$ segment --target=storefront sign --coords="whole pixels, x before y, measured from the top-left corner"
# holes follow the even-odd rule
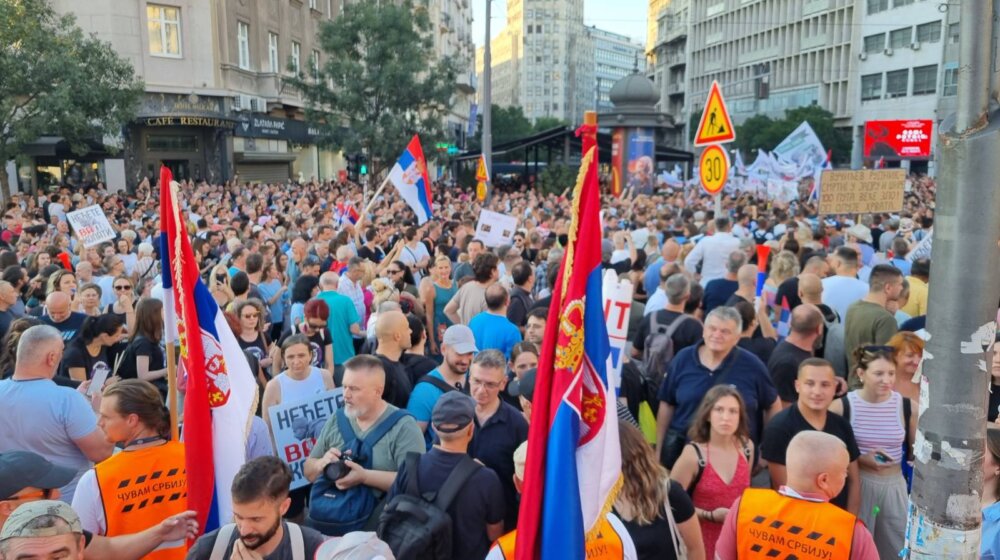
[[[268,408],[270,424],[278,457],[289,465],[293,478],[290,489],[296,489],[309,484],[303,473],[304,463],[315,444],[319,429],[312,433],[314,427],[323,427],[320,422],[334,415],[337,409],[343,406],[343,389],[337,388],[296,401],[279,403]]]
[[[195,94],[186,95],[170,94],[147,94],[143,98],[136,114],[141,118],[159,116],[200,116],[225,118],[223,97],[200,96]]]
[[[142,124],[153,127],[186,126],[208,127],[233,129],[236,127],[236,123],[230,120],[218,118],[200,117],[147,117],[139,120]]]
[[[857,214],[891,212],[898,212],[902,209],[906,171],[902,169],[888,170],[831,170],[823,172],[819,206],[819,213],[823,215],[838,214]]]
[[[925,158],[930,156],[931,151],[933,120],[895,120],[893,121],[869,121],[865,122],[864,147],[864,157],[869,159],[882,157],[891,158]]]
[[[234,136],[257,138],[272,138],[285,140],[300,144],[313,144],[321,132],[315,127],[311,126],[306,122],[297,120],[271,117],[263,115],[246,115],[241,117],[234,131]]]

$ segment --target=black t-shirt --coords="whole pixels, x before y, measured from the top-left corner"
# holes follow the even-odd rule
[[[783,341],[774,348],[770,358],[766,363],[773,382],[782,401],[790,403],[796,402],[798,398],[794,383],[796,379],[799,365],[808,358],[813,357],[813,353],[801,349],[787,341]]]
[[[661,505],[661,514],[649,525],[640,525],[634,521],[622,521],[634,543],[638,560],[675,560],[677,556],[672,540],[669,525]],[[695,513],[695,508],[689,496],[677,482],[671,480],[668,492],[668,500],[670,504],[672,513],[677,524],[681,524],[693,517]]]
[[[745,298],[734,292],[726,301],[724,305],[728,307],[734,306],[740,302],[746,302],[751,304],[755,303],[745,299]]]
[[[148,371],[154,371],[166,368],[163,350],[157,342],[152,341],[141,335],[137,335],[128,345],[131,350],[132,357],[126,356],[123,358],[123,362],[119,367],[117,374],[123,379],[136,378],[138,374],[137,368],[135,364],[125,363],[125,360],[132,360],[143,356],[148,357]],[[160,378],[151,381],[165,396],[168,388],[168,384],[166,378]]]
[[[674,356],[684,348],[694,345],[702,339],[703,326],[696,318],[689,316],[682,320],[685,321],[677,327],[672,337],[674,345]],[[633,347],[640,353],[644,351],[646,340],[652,327],[653,314],[649,314],[643,318],[634,338]],[[661,328],[667,328],[681,313],[664,309],[656,312],[656,320]]]
[[[209,560],[218,534],[218,529],[200,537],[189,551],[186,558],[190,560]],[[318,549],[327,537],[312,528],[302,526],[301,530],[303,535],[305,558],[314,558]],[[286,522],[282,521],[284,533],[279,545],[271,554],[264,556],[264,560],[293,560],[291,542]],[[234,530],[229,545],[223,554],[223,558],[229,559],[235,542],[238,537],[238,530]]]
[[[1000,416],[1000,397],[1000,385],[996,385],[991,383],[990,388],[988,411],[988,421],[992,423],[996,421],[997,417]]]
[[[402,409],[406,408],[413,387],[406,369],[400,362],[392,360],[380,354],[375,355],[381,360],[385,373],[385,387],[382,397],[385,401]]]
[[[78,312],[71,312],[69,317],[61,323],[54,322],[51,317],[45,314],[39,317],[42,322],[55,328],[62,333],[64,341],[68,341],[73,339],[81,327],[86,315]]]
[[[237,336],[238,343],[242,350],[254,356],[259,362],[268,356],[266,341],[265,341],[263,334],[258,334],[255,340],[248,342],[241,337]]]
[[[738,343],[738,346],[756,355],[763,363],[767,364],[777,344],[775,339],[757,336],[751,337],[741,337]]]
[[[110,377],[111,367],[108,355],[107,348],[102,347],[97,356],[91,356],[82,340],[80,339],[75,339],[67,345],[61,362],[60,375],[70,378],[69,370],[72,368],[85,368],[86,379],[92,379],[98,371],[106,370]]]
[[[373,250],[367,246],[362,246],[357,252],[358,257],[368,260],[377,264],[380,263],[384,256],[381,250],[376,245],[376,250]]]
[[[8,310],[5,311],[0,311],[0,339],[2,339],[6,334],[10,327],[11,323],[15,320],[15,316]]]
[[[419,379],[433,370],[437,368],[439,364],[431,358],[423,355],[408,353],[404,352],[400,358],[400,362],[406,370],[412,386],[415,387]]]
[[[802,303],[799,294],[799,280],[797,276],[788,279],[781,283],[777,290],[775,300],[779,306],[783,300],[787,299],[790,309],[793,309]]]
[[[467,480],[447,510],[453,522],[453,559],[473,559],[484,558],[489,551],[490,543],[486,531],[487,525],[502,522],[504,514],[504,499],[501,483],[496,473],[488,467],[481,467]],[[421,493],[436,492],[443,486],[447,478],[466,454],[447,452],[435,447],[420,457],[418,468],[418,487]],[[400,469],[386,499],[387,504],[395,495],[405,492],[408,474],[405,467]]]
[[[735,293],[739,286],[737,281],[723,278],[717,278],[708,282],[704,289],[704,294],[702,300],[702,305],[705,311],[706,315],[714,308],[724,305],[729,298]]]
[[[793,405],[777,414],[766,426],[761,444],[761,457],[769,462],[782,465],[786,465],[786,452],[788,445],[793,437],[803,431],[816,429],[804,419],[797,404]],[[822,431],[836,437],[844,442],[847,448],[851,462],[856,461],[860,454],[850,423],[841,416],[831,413],[827,413],[826,422]],[[830,502],[846,510],[847,502],[848,486],[846,484],[840,494]]]
[[[310,347],[312,354],[312,366],[320,368],[324,368],[325,351],[327,346],[332,346],[332,341],[328,336],[328,329],[323,328],[314,330],[308,336]],[[281,348],[287,338],[293,334],[292,330],[286,328],[278,342],[278,347]],[[296,334],[306,334],[303,331]],[[300,331],[301,326],[295,328]]]

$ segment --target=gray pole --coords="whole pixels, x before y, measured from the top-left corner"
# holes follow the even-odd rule
[[[939,136],[939,165],[929,300],[928,330],[932,336],[926,347],[922,381],[919,424],[915,441],[915,471],[907,536],[910,559],[974,559],[979,557],[982,475],[991,353],[1000,287],[995,280],[1000,267],[1000,157],[1000,113],[988,111],[993,86],[990,51],[993,33],[992,1],[950,3],[949,9],[960,6],[960,66],[956,115],[942,123]]]
[[[492,118],[491,111],[492,103],[491,80],[492,73],[491,64],[491,6],[492,0],[486,0],[485,35],[483,70],[483,93],[482,100],[483,104],[482,111],[483,119],[482,142],[481,149],[485,159],[488,174],[491,178],[493,170],[492,161]],[[487,184],[487,201],[492,193],[492,181],[488,179]]]

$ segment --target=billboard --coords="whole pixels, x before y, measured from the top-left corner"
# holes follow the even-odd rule
[[[926,158],[930,156],[933,120],[894,120],[892,121],[869,121],[865,122],[864,145],[864,158],[869,159],[883,158],[892,159]]]
[[[655,131],[651,128],[634,128],[628,130],[628,150],[626,168],[627,174],[626,187],[632,189],[634,194],[652,194],[654,185],[655,173]]]

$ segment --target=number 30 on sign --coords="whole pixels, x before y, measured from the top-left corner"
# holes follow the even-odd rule
[[[704,190],[710,194],[715,194],[721,191],[725,184],[727,179],[730,166],[728,155],[721,146],[713,144],[706,147],[700,156],[699,171],[701,184]]]

